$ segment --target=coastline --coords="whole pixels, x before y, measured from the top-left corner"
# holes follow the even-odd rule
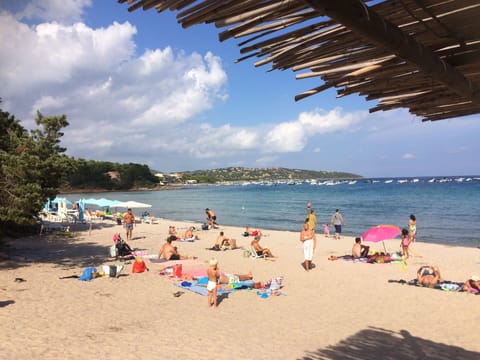
[[[317,234],[318,246],[314,256],[315,269],[308,273],[301,267],[303,257],[297,232],[266,230],[261,243],[279,257],[276,261],[245,258],[242,250],[214,252],[205,249],[212,246],[220,230],[246,247],[251,239],[242,237],[243,228],[223,226],[219,230],[195,231],[201,239],[193,243],[177,242],[181,254],[198,256],[199,267],[204,267],[212,256],[218,257],[220,269],[228,272],[245,273],[252,271],[255,281],[264,282],[276,276],[284,276],[283,296],[272,296],[264,300],[253,290],[241,290],[223,297],[217,309],[207,308],[207,298],[186,290],[178,298],[172,295],[179,290],[170,280],[158,275],[159,265],[146,259],[150,272],[131,274],[132,264],[125,264],[125,269],[120,278],[99,278],[88,282],[58,278],[75,274],[80,276],[84,267],[121,264],[117,261],[108,261],[108,248],[116,231],[124,237],[122,227],[109,222],[94,223],[90,234],[87,226],[78,225],[73,238],[30,237],[10,242],[9,259],[1,262],[0,287],[4,335],[0,350],[10,359],[29,357],[87,359],[101,352],[103,358],[137,359],[139,355],[149,358],[209,359],[214,354],[217,359],[326,358],[340,358],[350,356],[361,359],[380,358],[387,352],[391,358],[410,358],[429,357],[473,359],[480,356],[476,310],[480,298],[472,294],[446,291],[392,283],[387,280],[412,280],[420,266],[429,264],[438,266],[445,280],[461,282],[474,274],[479,275],[479,249],[416,242],[407,265],[354,263],[341,260],[328,261],[330,255],[340,256],[350,253],[353,237],[342,237],[339,241]],[[159,219],[159,224],[137,224],[131,246],[155,255],[167,236],[168,226],[174,225],[182,231],[193,223]],[[397,251],[400,242],[396,240],[385,242],[388,251]],[[119,346],[119,338],[129,342],[127,347]],[[382,246],[379,242],[371,247],[381,250]],[[19,277],[25,282],[15,282]]]
[[[78,188],[74,189],[67,189],[63,188],[59,190],[59,194],[68,194],[91,193],[102,193],[123,192],[146,191],[151,191],[174,190],[180,190],[185,187],[184,183],[179,185],[161,185],[153,187],[142,187],[134,188],[127,190],[118,190],[96,189],[92,188],[86,189],[82,189]]]

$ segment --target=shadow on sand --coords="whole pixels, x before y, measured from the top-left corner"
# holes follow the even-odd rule
[[[333,359],[361,360],[374,359],[398,359],[402,360],[425,359],[436,359],[441,360],[460,359],[465,360],[472,359],[480,359],[480,353],[476,352],[468,351],[462,348],[435,342],[421,338],[412,336],[408,331],[404,330],[396,332],[374,327],[370,327],[362,330],[333,346],[306,353],[300,360]]]
[[[104,262],[109,255],[109,246],[103,246],[92,242],[88,242],[88,236],[89,224],[71,224],[69,233],[59,233],[53,232],[40,235],[34,235],[9,241],[2,250],[2,258],[0,262],[0,269],[13,269],[18,268],[36,263],[49,263],[65,269],[94,266]],[[117,226],[112,223],[95,223],[92,229],[107,228]],[[82,237],[86,236],[87,242],[79,239],[78,231],[82,231]]]

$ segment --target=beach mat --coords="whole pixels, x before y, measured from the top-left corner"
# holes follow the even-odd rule
[[[182,288],[204,296],[208,296],[208,291],[206,288],[206,282],[203,278],[196,281],[191,282],[187,281],[176,283],[176,287],[177,286]],[[253,288],[253,283],[252,279],[247,281],[242,281],[234,284],[222,285],[217,288],[217,294],[221,294],[232,293],[238,290],[249,289]]]
[[[388,280],[389,283],[396,283],[404,285],[414,286],[434,289],[446,291],[451,292],[463,292],[462,288],[463,284],[464,283],[458,282],[444,281],[438,284],[433,287],[428,287],[417,284],[417,280],[415,279],[408,281],[401,279],[399,280]]]

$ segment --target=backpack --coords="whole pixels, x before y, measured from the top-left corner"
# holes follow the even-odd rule
[[[133,251],[128,244],[119,237],[119,240],[116,245],[117,252],[118,256],[126,256],[131,255]]]

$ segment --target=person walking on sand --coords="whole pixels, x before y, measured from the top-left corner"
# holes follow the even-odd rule
[[[300,241],[302,242],[302,246],[304,254],[304,267],[307,272],[310,271],[314,251],[316,247],[316,241],[315,232],[309,228],[308,222],[305,222],[302,230],[300,234]]]
[[[336,209],[335,213],[333,214],[331,219],[331,223],[335,228],[335,239],[340,239],[340,237],[342,230],[342,225],[345,225],[345,222],[341,213],[339,209]]]
[[[126,215],[125,213],[123,217],[124,226],[126,231],[126,235],[127,241],[132,240],[133,229],[135,222],[135,218],[132,212],[132,208],[128,208]]]
[[[218,261],[216,258],[212,258],[209,262],[209,267],[207,271],[208,280],[207,284],[208,298],[208,307],[213,307],[211,306],[217,307],[217,295],[218,273]]]

